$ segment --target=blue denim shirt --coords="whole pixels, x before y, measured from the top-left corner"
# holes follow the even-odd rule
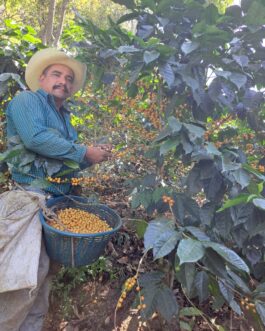
[[[17,165],[11,164],[11,169],[12,177],[16,182],[24,184],[29,184],[36,179],[42,179],[48,177],[53,172],[52,176],[56,177],[56,172],[60,172],[69,169],[64,163],[64,161],[71,160],[81,164],[83,168],[85,163],[84,158],[86,151],[86,146],[76,143],[77,138],[77,134],[70,122],[70,116],[69,111],[62,107],[59,112],[56,108],[53,97],[40,88],[37,92],[26,91],[22,92],[15,96],[8,106],[6,111],[7,123],[7,135],[9,148],[13,148],[17,146],[22,146],[25,148],[16,163]],[[55,194],[68,193],[71,187],[70,183],[56,184],[53,183],[44,189],[48,192]],[[73,172],[64,176],[69,178],[74,176]]]

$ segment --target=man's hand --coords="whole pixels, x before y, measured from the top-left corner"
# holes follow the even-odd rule
[[[98,147],[108,152],[111,152],[113,147],[112,144],[98,144],[94,146],[97,147]]]
[[[111,153],[112,146],[107,144],[105,145],[100,145],[89,147],[88,147],[85,155],[85,159],[89,162],[93,164],[102,162],[107,160],[110,159],[112,154]]]

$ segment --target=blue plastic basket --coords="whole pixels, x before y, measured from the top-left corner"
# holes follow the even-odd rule
[[[69,208],[75,208],[84,210],[97,215],[103,220],[107,222],[112,229],[110,231],[93,234],[79,234],[57,230],[47,224],[42,212],[40,210],[40,218],[43,228],[44,239],[48,256],[53,260],[65,266],[70,266],[75,267],[92,264],[94,262],[103,254],[107,243],[113,234],[118,231],[122,224],[122,222],[118,214],[113,210],[107,206],[102,204],[92,204],[85,198],[74,196],[70,196],[66,197],[58,197],[47,200],[46,206],[54,210]]]

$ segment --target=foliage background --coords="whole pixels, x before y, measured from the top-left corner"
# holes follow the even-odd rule
[[[162,0],[136,1],[116,0],[110,5],[93,1],[93,7],[82,1],[76,9],[68,2],[65,12],[65,29],[59,34],[60,46],[88,64],[90,73],[86,89],[72,100],[73,120],[83,142],[108,140],[115,144],[116,158],[114,165],[103,170],[119,176],[131,174],[140,160],[142,169],[128,181],[132,210],[144,209],[148,223],[144,235],[145,257],[151,250],[154,261],[153,270],[138,277],[147,307],[141,312],[143,318],[150,318],[155,311],[168,321],[176,314],[183,316],[208,316],[200,309],[205,301],[211,301],[213,309],[220,309],[225,304],[241,317],[249,309],[259,331],[265,323],[264,278],[265,228],[263,223],[265,206],[264,193],[264,63],[264,5],[262,1],[242,1],[241,6],[228,6],[229,2],[218,2]],[[20,3],[6,1],[3,13],[8,19],[1,24],[1,70],[0,82],[3,125],[5,104],[19,88],[24,88],[23,73],[27,60],[38,49],[53,44],[60,23],[55,11],[64,3],[55,4],[52,35],[44,38],[43,31],[52,12],[48,10],[41,21],[32,21],[32,16],[38,18],[39,2],[34,3],[34,14],[30,17],[26,10],[21,12]],[[180,286],[183,295],[194,302],[188,311],[179,306],[173,291],[175,286]],[[104,8],[110,9],[111,18],[102,20]],[[0,157],[12,162],[12,155],[5,152]],[[181,321],[183,329],[190,330],[191,324]],[[168,267],[166,271],[161,266],[161,258]],[[2,150],[6,146],[2,133]],[[9,19],[21,20],[22,24]],[[2,175],[3,183],[7,179]]]

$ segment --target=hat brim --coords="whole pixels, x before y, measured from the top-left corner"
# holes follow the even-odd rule
[[[29,61],[25,73],[25,79],[28,86],[32,91],[36,91],[40,88],[39,79],[45,69],[49,66],[55,64],[60,64],[65,65],[71,69],[74,73],[73,92],[74,93],[81,89],[83,86],[85,81],[87,68],[85,64],[78,61],[70,57],[63,52],[53,48],[47,48],[42,50],[41,50],[34,54]]]

